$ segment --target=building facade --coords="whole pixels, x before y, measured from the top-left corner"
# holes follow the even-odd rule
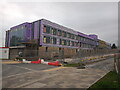
[[[87,51],[85,50],[90,51],[98,48],[99,44],[99,40],[97,35],[91,34],[93,35],[87,35],[77,31],[71,29],[58,24],[52,22],[45,19],[43,19],[30,23],[27,22],[16,26],[11,28],[9,29],[11,30],[6,31],[6,47],[10,47],[10,51],[11,53],[10,58],[13,58],[17,56],[19,52],[23,52],[25,58],[26,57],[33,57],[50,58],[55,56],[59,56],[61,52],[61,55],[64,54],[64,58],[67,57],[72,57],[76,55],[77,53],[83,51],[81,50]]]

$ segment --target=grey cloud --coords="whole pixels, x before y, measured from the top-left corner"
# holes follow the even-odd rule
[[[13,10],[12,9],[15,11],[10,13],[12,14],[7,13],[5,14],[3,10],[2,13],[4,13],[4,23],[3,30],[2,30],[5,36],[5,30],[7,30],[12,26],[25,22],[31,22],[39,19],[44,18],[57,23],[59,24],[87,34],[94,33],[98,35],[100,39],[106,40],[107,41],[111,43],[117,43],[117,21],[117,3],[111,2],[113,3],[101,2],[96,3],[94,2],[85,2],[87,3],[79,2],[75,3],[71,2],[65,3],[67,2],[59,3],[53,2],[55,3],[20,3],[6,4],[9,5],[5,7],[7,7],[9,12]],[[16,14],[16,18],[14,15],[14,14]],[[6,23],[7,21],[7,25]],[[12,16],[13,15],[13,18]]]

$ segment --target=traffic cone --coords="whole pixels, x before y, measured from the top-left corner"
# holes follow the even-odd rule
[[[38,61],[31,61],[31,63],[40,64],[41,62],[40,58],[39,57]]]
[[[31,63],[31,61],[26,61],[26,59],[23,59],[22,62],[25,63]]]

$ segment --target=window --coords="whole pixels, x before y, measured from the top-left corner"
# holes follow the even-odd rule
[[[67,33],[64,31],[62,31],[62,36],[65,37],[67,36]]]
[[[78,42],[75,42],[75,46],[77,47],[78,46]]]
[[[78,36],[78,40],[80,40],[80,36]]]
[[[76,34],[74,38],[75,39],[77,40],[78,39]]]
[[[51,28],[52,34],[55,35],[57,34],[57,30],[55,28]]]
[[[63,38],[65,33],[63,30],[62,33]]]
[[[85,49],[86,48],[86,44],[84,44]]]
[[[64,45],[64,40],[62,40],[62,45]]]
[[[71,38],[74,39],[74,34],[71,34]]]
[[[57,41],[55,37],[53,37],[53,44],[56,44],[56,40]]]
[[[72,46],[74,46],[74,41],[71,41]]]
[[[64,31],[64,37],[68,36],[67,35],[66,31],[65,33]]]
[[[43,32],[46,33],[46,26],[44,26]]]
[[[43,41],[45,44],[46,42],[46,36],[44,36]]]
[[[62,35],[62,31],[60,30],[58,30],[58,36],[61,36]]]
[[[50,31],[50,27],[48,25],[46,28],[46,33],[48,33],[49,35]]]
[[[75,39],[78,40],[78,36],[76,35],[75,34]]]
[[[49,35],[50,31],[50,27],[48,26],[44,26],[43,32],[46,33],[48,33]]]
[[[44,36],[43,41],[45,43],[50,43],[50,37],[48,36]]]
[[[85,38],[82,40],[85,41]]]
[[[83,42],[83,48],[85,48],[85,44]]]
[[[51,28],[51,34],[53,34],[53,28]]]
[[[65,39],[64,41],[64,45],[67,45],[67,41]]]
[[[84,41],[84,39],[85,38],[81,37],[81,41]]]
[[[70,40],[68,40],[67,43],[68,46],[70,46]]]
[[[20,42],[24,42],[25,40],[25,35],[24,37],[25,31],[24,29],[20,29],[20,31],[17,27],[18,30],[13,29],[13,30],[10,31],[10,46],[21,46],[23,44]]]
[[[83,43],[81,43],[81,47],[83,48]]]
[[[71,34],[69,33],[67,33],[67,37],[70,38],[71,38]]]
[[[67,45],[67,40],[61,39],[60,40],[60,45]]]
[[[60,39],[59,44],[62,45],[62,39]]]

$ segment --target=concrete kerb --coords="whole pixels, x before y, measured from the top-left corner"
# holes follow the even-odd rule
[[[86,63],[90,63],[94,62],[92,63],[97,62],[103,60],[104,60],[110,57],[111,59],[112,55],[110,54],[107,55],[98,56],[94,56],[88,57],[73,59],[65,59],[65,62],[69,63],[68,64],[81,63],[88,64]]]

